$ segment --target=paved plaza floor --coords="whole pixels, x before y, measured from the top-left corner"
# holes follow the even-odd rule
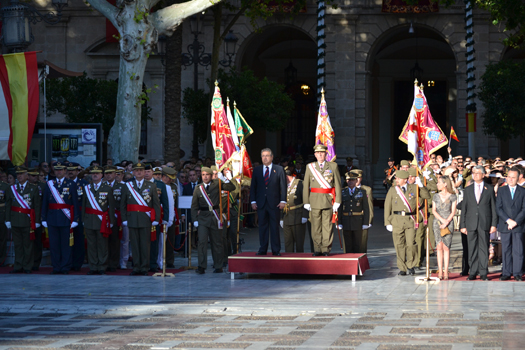
[[[173,278],[130,276],[0,275],[0,349],[201,349],[353,349],[525,349],[525,282],[444,281],[434,284],[417,284],[413,277],[398,277],[391,235],[384,229],[380,210],[376,210],[376,223],[370,232],[369,245],[370,269],[353,284],[349,276],[332,276],[242,275],[231,281],[228,273],[214,274],[209,267],[204,276],[190,271],[179,273]],[[256,230],[244,230],[245,251],[257,249],[258,239]],[[455,234],[453,246],[453,260],[457,263],[461,247],[459,234]],[[341,251],[335,236],[333,252]],[[176,267],[187,263],[183,258],[177,258]]]

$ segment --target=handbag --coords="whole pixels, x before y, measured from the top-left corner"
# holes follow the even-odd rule
[[[440,233],[442,237],[443,237],[451,233],[448,227],[443,228],[445,229],[440,229]]]

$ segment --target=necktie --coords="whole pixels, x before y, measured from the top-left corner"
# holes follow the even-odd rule
[[[269,168],[270,167],[266,166],[266,170],[264,176],[264,181],[266,186],[268,186],[269,182]]]
[[[209,184],[208,186],[207,184],[205,189],[208,194],[209,191]]]
[[[476,184],[475,187],[475,195],[477,203],[479,203],[481,191],[480,190],[480,186]]]
[[[323,164],[319,164],[320,169],[322,170],[323,168],[324,162]]]
[[[402,187],[403,194],[404,193],[406,193],[406,187]]]
[[[192,192],[195,188],[195,183],[192,183]]]
[[[98,191],[99,186],[97,183],[95,186],[95,191]]]
[[[137,181],[137,185],[139,189],[140,189],[142,185],[142,181],[138,182]]]
[[[513,188],[511,188],[511,197],[513,200],[514,197],[515,187]]]

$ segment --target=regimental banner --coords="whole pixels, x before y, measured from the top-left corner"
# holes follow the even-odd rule
[[[399,0],[383,0],[382,12],[393,13],[420,13],[439,12],[439,7],[437,1],[425,0],[421,0],[415,5],[408,5],[405,1]]]
[[[335,138],[335,134],[333,129],[331,125],[330,118],[327,111],[327,107],[324,95],[324,91],[323,89],[318,115],[315,138],[315,144],[322,144],[328,147],[326,159],[328,161],[336,161]]]
[[[407,122],[403,128],[402,132],[398,139],[408,145],[408,151],[414,155],[414,159],[420,169],[427,166],[430,160],[430,155],[448,143],[448,139],[434,120],[431,115],[428,104],[421,85],[421,88],[417,86],[417,79],[414,88],[414,101]]]
[[[212,144],[214,148],[215,163],[219,172],[225,168],[236,151],[236,147],[232,138],[232,130],[230,129],[227,117],[222,100],[217,81],[215,84],[215,89],[211,106],[212,110],[211,121],[211,130]]]

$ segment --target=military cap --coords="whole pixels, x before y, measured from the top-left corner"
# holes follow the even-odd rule
[[[176,177],[177,171],[172,168],[168,167],[164,167],[163,169],[162,167],[162,174],[167,176],[171,179],[175,179]]]
[[[402,160],[400,163],[401,166],[410,166],[411,163],[407,160]]]
[[[352,171],[350,171],[345,174],[346,180],[356,180],[360,177],[359,176],[356,172]]]
[[[153,167],[151,163],[144,163],[144,169],[147,170],[153,170]]]
[[[65,168],[65,164],[60,162],[53,162],[52,165],[55,170],[64,170]]]
[[[399,170],[395,172],[395,174],[396,178],[403,179],[408,179],[409,175],[409,172],[404,170]]]
[[[29,170],[26,167],[22,166],[19,166],[15,167],[15,170],[16,174],[26,173]]]
[[[348,157],[347,156],[346,161],[353,161],[353,158],[352,157]]]
[[[153,169],[153,173],[156,174],[162,174],[162,168],[160,167],[154,167]]]
[[[37,168],[29,168],[28,170],[28,174],[31,175],[38,176],[39,174],[39,172]]]
[[[288,176],[294,176],[295,178],[296,174],[296,171],[294,166],[287,166],[283,169],[285,170],[285,174]]]
[[[101,173],[103,172],[103,168],[99,166],[96,165],[89,168],[89,173]]]
[[[70,171],[79,170],[80,164],[78,163],[73,162],[69,162],[67,166],[67,170]]]
[[[218,171],[216,165],[212,165],[210,168],[212,172],[214,171]],[[204,167],[201,167],[201,172],[202,172]]]
[[[132,168],[135,170],[138,169],[145,169],[145,165],[143,163],[137,162],[139,163],[134,164]]]
[[[109,165],[105,167],[104,170],[105,173],[113,173],[117,171],[117,167],[113,166],[109,166]]]
[[[354,169],[350,171],[356,174],[358,178],[362,178],[363,174],[363,170],[359,169]]]
[[[393,157],[389,157],[387,161],[388,162],[395,162],[394,158]]]
[[[417,169],[411,167],[411,168],[408,169],[408,172],[409,176],[416,177],[417,177]]]
[[[117,166],[115,171],[116,173],[120,173],[124,172],[125,169],[123,167],[119,166]]]
[[[328,148],[326,148],[328,147],[322,144],[317,144],[319,145],[315,145],[313,149],[314,149],[314,152],[326,152]]]
[[[213,172],[211,168],[207,167],[202,167],[201,170],[201,172],[211,174],[209,175],[213,175]]]

